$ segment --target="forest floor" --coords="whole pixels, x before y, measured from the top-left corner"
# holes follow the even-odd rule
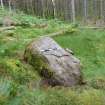
[[[24,25],[20,26],[15,26],[15,28],[11,30],[7,30],[3,31],[0,32],[0,105],[105,105],[105,30],[103,29],[82,29],[78,27],[73,27],[72,25],[65,23],[61,21],[55,20],[40,19],[33,16],[27,15],[24,14],[19,12],[20,13],[13,13],[10,15],[13,20],[18,23],[22,23]],[[40,84],[40,77],[31,65],[25,63],[23,59],[23,57],[24,51],[28,43],[30,43],[35,38],[52,33],[57,32],[61,30],[66,29],[66,27],[70,27],[70,30],[74,30],[73,32],[69,32],[59,36],[53,37],[63,48],[67,48],[71,49],[74,53],[74,55],[80,59],[82,67],[82,71],[84,79],[86,82],[86,84],[82,86],[70,87],[72,88],[57,87],[51,88],[53,87],[41,87]],[[1,24],[4,18],[4,17],[9,15],[7,10],[0,10],[0,22]],[[0,26],[1,30],[2,26]]]

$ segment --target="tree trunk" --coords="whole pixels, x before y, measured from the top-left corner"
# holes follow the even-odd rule
[[[86,22],[87,16],[87,0],[84,0],[84,19]]]
[[[55,6],[56,8],[55,4],[55,0],[52,0],[54,12],[54,19],[56,16],[56,9]]]
[[[101,16],[101,19],[103,19],[103,0],[100,0],[100,8],[101,14],[100,12]]]
[[[71,1],[72,7],[72,19],[74,23],[76,19],[75,18],[75,1],[73,0]]]
[[[10,14],[12,10],[11,5],[11,0],[8,1],[9,9]]]
[[[3,0],[0,0],[0,4],[2,8],[3,10],[4,8]]]

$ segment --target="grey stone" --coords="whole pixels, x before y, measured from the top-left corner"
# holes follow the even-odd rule
[[[44,37],[36,40],[30,43],[27,47],[25,51],[24,57],[27,62],[34,66],[35,70],[37,70],[40,75],[46,80],[47,80],[48,84],[54,86],[58,85],[59,86],[71,86],[78,85],[82,83],[82,74],[80,70],[80,61],[70,53],[69,52],[65,50],[56,43],[52,38],[48,37]]]

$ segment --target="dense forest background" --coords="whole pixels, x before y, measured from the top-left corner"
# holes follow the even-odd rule
[[[26,13],[42,17],[47,18],[58,18],[62,20],[70,21],[71,22],[82,21],[83,23],[100,25],[104,24],[105,14],[105,0],[1,0],[1,4],[3,8],[3,4],[4,5],[10,6],[9,7],[11,11],[11,8],[15,10],[18,9],[19,9],[25,12]]]

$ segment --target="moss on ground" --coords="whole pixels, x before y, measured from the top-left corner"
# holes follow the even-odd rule
[[[36,49],[36,53],[34,48],[34,52],[32,52],[31,47],[33,46],[30,45],[26,48],[24,56],[25,61],[32,65],[33,65],[33,66],[35,69],[41,76],[49,79],[49,78],[53,77],[53,74],[50,69],[49,66],[47,59],[43,56],[38,53]]]

